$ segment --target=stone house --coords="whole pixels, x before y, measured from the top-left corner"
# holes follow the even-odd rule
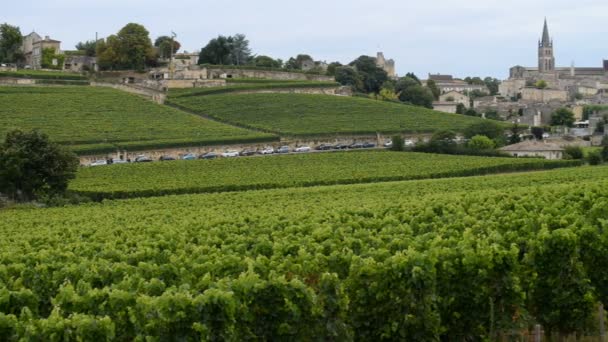
[[[434,81],[442,94],[453,91],[462,93],[466,92],[470,92],[476,90],[484,92],[489,93],[488,88],[484,85],[470,84],[460,79],[456,79],[451,75],[433,74],[429,74],[428,80],[422,81],[425,86],[429,79]]]
[[[42,40],[42,37],[35,32],[31,32],[31,33],[23,37],[21,49],[21,51],[24,55],[25,59],[25,64],[31,66],[32,66],[33,62],[32,63],[33,46],[34,42],[36,42]]]
[[[64,64],[64,70],[73,72],[94,71],[98,71],[96,57],[89,56],[75,55],[67,55]]]
[[[466,108],[470,107],[470,97],[462,93],[454,91],[450,91],[446,93],[439,96],[439,102],[453,102],[457,104],[459,103],[463,104]]]
[[[450,101],[452,102],[446,102],[436,101],[432,103],[432,105],[434,110],[447,113],[456,113],[458,103],[456,102]]]
[[[42,68],[42,58],[43,50],[48,48],[52,48],[57,54],[61,53],[60,44],[61,46],[61,41],[50,39],[50,36],[45,36],[45,38],[41,40],[35,41],[32,46],[32,65],[31,63],[32,68],[37,69]]]
[[[543,141],[532,140],[528,140],[519,143],[506,146],[499,149],[501,151],[505,152],[514,157],[541,157],[552,160],[558,159],[562,159],[564,150],[563,148],[556,144]]]
[[[569,99],[569,95],[568,91],[555,89],[539,89],[530,87],[526,87],[521,90],[521,100],[524,101],[540,102],[545,103],[556,100],[557,101],[567,102]]]

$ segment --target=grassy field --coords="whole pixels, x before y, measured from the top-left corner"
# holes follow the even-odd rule
[[[273,139],[272,135],[254,132],[215,122],[165,106],[158,105],[137,96],[113,89],[86,87],[0,87],[0,135],[1,137],[9,130],[14,128],[27,129],[39,129],[46,133],[55,141],[68,145],[74,145],[77,152],[81,153],[107,151],[114,151],[117,147],[133,149],[202,145],[226,142],[243,142]]]
[[[381,340],[446,340],[462,334],[482,341],[493,331],[520,331],[554,312],[576,313],[580,319],[592,319],[604,280],[600,273],[591,271],[607,262],[605,251],[608,167],[585,167],[526,173],[463,178],[194,195],[115,201],[67,208],[0,210],[0,279],[2,340],[13,341],[26,332],[30,340],[77,340],[134,340],[154,336],[161,340],[327,340]],[[528,300],[527,293],[569,299],[544,303]]]
[[[66,80],[84,80],[88,79],[85,76],[75,73],[56,71],[30,70],[19,70],[17,71],[0,71],[0,77],[5,77],[28,78],[43,79]]]
[[[526,159],[460,156],[381,151],[372,152],[352,152],[316,153],[230,159],[205,160],[139,164],[127,164],[85,168],[80,170],[76,179],[71,184],[70,189],[98,199],[103,198],[123,198],[172,194],[244,190],[337,184],[363,183],[415,179],[467,176],[491,173],[546,169],[567,166],[580,165],[575,161],[549,161],[542,159]]]
[[[208,96],[170,97],[170,102],[194,112],[211,116],[224,121],[286,135],[301,136],[343,134],[362,134],[408,132],[430,132],[447,129],[459,131],[483,119],[461,115],[442,113],[424,108],[362,98],[301,94],[224,94]]]

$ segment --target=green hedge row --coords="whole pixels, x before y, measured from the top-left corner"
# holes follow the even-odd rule
[[[0,72],[0,78],[4,77],[9,78],[7,77],[14,78],[26,78],[50,80],[88,80],[85,76],[74,74],[68,74],[57,72],[56,74],[50,73],[32,71],[30,72]]]
[[[84,80],[75,80],[53,79],[37,79],[35,83],[37,84],[41,84],[62,85],[68,85],[85,86],[89,86],[91,82]]]
[[[194,90],[190,89],[184,90],[171,91],[169,96],[176,97],[182,97],[197,96],[223,94],[235,92],[248,91],[280,89],[323,88],[331,88],[341,86],[337,83],[327,82],[309,82],[295,83],[297,82],[290,83],[288,82],[284,83],[275,81],[274,83],[258,83],[242,85],[234,85],[223,87],[199,88]]]
[[[247,70],[251,70],[270,71],[277,72],[298,73],[303,74],[318,75],[325,76],[325,73],[310,71],[305,71],[301,70],[280,68],[262,67],[247,65],[220,65],[204,64],[199,65],[204,68],[213,69],[230,69]]]
[[[476,176],[490,174],[527,171],[538,170],[549,170],[559,168],[581,166],[583,161],[573,160],[550,161],[546,162],[536,159],[530,159],[530,163],[497,165],[454,171],[446,171],[428,175],[406,176],[390,176],[370,177],[346,179],[324,180],[305,181],[297,184],[274,183],[245,184],[241,185],[235,184],[215,186],[195,187],[189,187],[169,189],[159,189],[124,191],[101,192],[95,191],[74,191],[72,192],[89,198],[94,201],[101,201],[107,199],[121,199],[175,195],[206,193],[229,192],[272,189],[296,187],[305,187],[370,183],[443,178]]]

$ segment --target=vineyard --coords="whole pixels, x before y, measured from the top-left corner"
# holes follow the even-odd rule
[[[447,179],[176,196],[126,200],[62,208],[7,210],[0,212],[0,335],[2,341],[31,340],[204,340],[208,341],[377,340],[433,341],[442,340],[487,340],[502,332],[526,330],[535,323],[541,323],[546,333],[595,333],[592,317],[598,303],[607,303],[608,281],[601,271],[607,267],[608,167],[584,167],[527,173]]]
[[[181,97],[198,96],[220,94],[240,92],[251,91],[289,89],[314,88],[335,88],[341,86],[337,83],[333,82],[305,81],[281,81],[269,80],[247,79],[236,79],[233,81],[228,82],[227,86],[220,87],[200,88],[170,89],[170,97]]]
[[[210,116],[222,121],[285,135],[300,136],[344,134],[365,134],[405,132],[430,132],[446,129],[459,131],[483,119],[461,115],[442,113],[424,108],[362,98],[304,94],[221,94],[209,96],[169,96],[169,102],[190,111]]]
[[[527,159],[461,156],[392,152],[349,152],[298,154],[267,157],[187,161],[177,161],[161,163],[127,164],[96,168],[84,168],[79,171],[77,179],[71,184],[71,189],[96,199],[109,198],[127,198],[176,194],[262,189],[335,184],[346,184],[477,175],[492,173],[547,169],[579,165],[578,161],[550,161],[542,159]]]
[[[76,146],[75,151],[80,153],[108,151],[115,151],[117,147],[135,149],[186,146],[231,142],[245,142],[274,140],[272,135],[254,132],[215,122],[167,107],[158,105],[139,97],[113,89],[84,87],[0,87],[0,101],[3,105],[0,109],[0,136],[4,136],[7,131],[14,128],[28,129],[41,129],[54,140],[63,144]]]

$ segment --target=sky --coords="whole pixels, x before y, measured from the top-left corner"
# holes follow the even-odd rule
[[[320,61],[348,63],[361,55],[375,55],[377,51],[383,51],[385,57],[394,59],[399,76],[412,71],[423,79],[430,73],[451,74],[458,77],[473,76],[507,78],[509,68],[514,65],[535,66],[538,40],[541,36],[543,21],[546,16],[554,43],[557,66],[570,66],[573,61],[576,66],[600,67],[603,59],[608,59],[608,26],[606,20],[608,1],[604,0],[405,0],[364,1],[358,0],[312,0],[300,1],[278,0],[189,0],[169,1],[147,0],[22,0],[3,3],[0,21],[19,26],[23,34],[35,31],[41,35],[62,41],[62,50],[73,49],[76,42],[94,39],[96,34],[101,38],[115,33],[128,22],[142,23],[149,31],[152,39],[175,31],[184,51],[197,51],[217,35],[246,34],[254,53],[285,60],[300,53],[305,53]]]

